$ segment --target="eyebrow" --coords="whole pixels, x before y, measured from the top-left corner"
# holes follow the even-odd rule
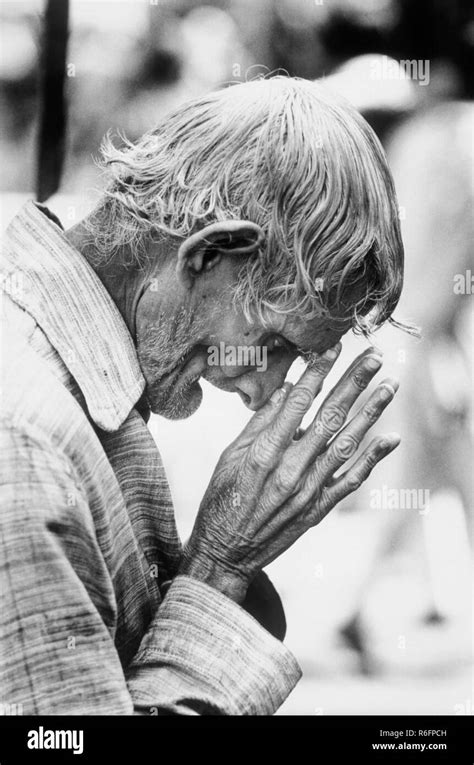
[[[303,359],[307,363],[312,361],[319,355],[316,351],[302,348],[292,341],[286,335],[282,333],[278,333],[288,346],[291,346],[292,349],[297,356]]]
[[[303,360],[306,364],[314,362],[322,353],[311,349],[304,349],[289,339],[287,335],[281,332],[277,332],[287,345],[291,347],[297,356]]]

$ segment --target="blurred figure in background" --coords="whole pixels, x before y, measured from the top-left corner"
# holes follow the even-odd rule
[[[464,582],[469,581],[467,526],[461,513],[455,511],[460,504],[472,530],[472,288],[469,269],[472,237],[472,142],[473,106],[465,101],[429,106],[419,86],[401,72],[388,90],[387,81],[373,74],[387,64],[380,55],[354,58],[328,79],[328,84],[355,104],[384,140],[401,201],[400,214],[407,256],[405,287],[399,310],[421,328],[422,344],[406,350],[393,335],[386,339],[398,356],[402,391],[389,417],[391,422],[405,422],[405,449],[397,455],[388,472],[384,471],[358,495],[355,507],[363,511],[372,506],[376,512],[393,509],[374,527],[379,529],[360,583],[353,614],[341,629],[343,640],[358,653],[362,672],[372,673],[376,668],[364,613],[365,599],[386,559],[418,538],[413,554],[422,554],[425,595],[424,624],[441,625],[446,619],[460,617],[459,608],[447,603],[438,585],[436,554],[445,525],[435,531],[428,513],[451,514],[452,523],[461,527],[453,537],[445,536],[445,544],[459,542],[462,548],[452,550],[464,566]],[[426,507],[389,507],[389,491],[398,493],[420,492],[431,501]],[[384,504],[370,501],[385,486]]]
[[[11,4],[3,4],[0,8],[0,18],[2,25],[0,65],[0,130],[2,157],[2,167],[1,188],[4,192],[31,189],[34,185],[35,158],[34,153],[34,120],[37,107],[36,88],[37,66],[37,48],[35,41],[37,26],[32,16],[21,12]]]

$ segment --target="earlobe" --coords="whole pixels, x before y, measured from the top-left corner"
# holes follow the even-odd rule
[[[258,251],[263,244],[264,236],[262,229],[256,224],[252,222],[239,220],[229,220],[215,223],[209,225],[185,239],[178,250],[176,271],[179,279],[187,288],[191,288],[196,277],[202,272],[211,270],[225,254],[238,254],[249,255]]]

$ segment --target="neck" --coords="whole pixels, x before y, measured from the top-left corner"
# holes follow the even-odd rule
[[[129,248],[124,247],[105,262],[100,260],[87,227],[84,222],[80,222],[65,232],[66,239],[77,249],[95,272],[99,278],[115,304],[126,324],[133,339],[135,340],[135,321],[137,305],[147,285],[146,269],[139,269],[122,265],[131,261]]]

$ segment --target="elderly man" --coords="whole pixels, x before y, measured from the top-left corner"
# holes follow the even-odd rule
[[[384,380],[349,421],[349,412],[382,364],[379,351],[371,347],[352,363],[301,438],[294,435],[340,351],[339,339],[351,328],[367,333],[391,318],[402,288],[403,254],[392,179],[378,141],[362,117],[313,83],[280,77],[230,87],[183,106],[135,144],[104,142],[103,158],[112,178],[94,213],[67,232],[47,209],[29,202],[11,223],[5,236],[2,273],[5,337],[4,344],[1,469],[2,703],[21,704],[24,714],[273,714],[301,676],[295,658],[267,628],[272,619],[256,619],[268,588],[261,570],[365,480],[375,465],[399,444],[396,433],[377,437],[357,456],[358,445],[396,392],[397,381]],[[150,411],[172,418],[188,417],[201,405],[200,376],[225,391],[236,392],[255,414],[239,437],[224,451],[200,506],[194,530],[184,549],[180,547],[162,463],[146,424]],[[265,349],[266,366],[208,363],[209,347]],[[290,365],[301,354],[309,365],[295,386],[284,382]]]

